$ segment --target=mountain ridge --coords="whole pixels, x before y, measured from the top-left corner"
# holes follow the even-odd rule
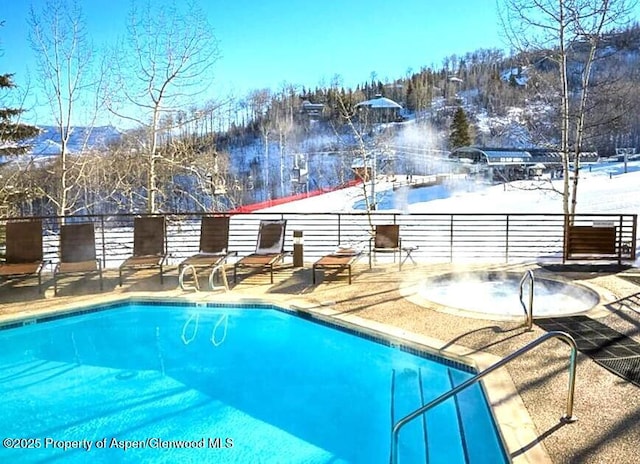
[[[117,128],[111,125],[93,127],[83,126],[75,126],[71,127],[67,148],[70,153],[79,153],[86,149],[95,150],[106,149],[110,144],[119,141],[124,132]],[[37,126],[40,130],[39,135],[26,141],[31,146],[30,155],[40,157],[50,157],[60,154],[62,141],[58,127],[50,125]]]

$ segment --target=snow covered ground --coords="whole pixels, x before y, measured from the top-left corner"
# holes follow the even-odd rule
[[[549,181],[518,181],[507,184],[489,186],[469,181],[456,180],[448,184],[448,198],[431,199],[398,207],[400,212],[415,213],[563,213],[561,194],[550,190]],[[586,166],[582,169],[578,190],[577,213],[640,214],[640,161],[627,162],[627,173],[624,172],[624,164],[608,162]],[[261,210],[272,212],[312,212],[317,213],[354,211],[353,207],[354,203],[364,198],[362,186],[358,186]],[[392,188],[393,184],[385,179],[380,179],[376,184],[376,192]],[[553,184],[557,190],[562,190],[562,180],[554,180]]]

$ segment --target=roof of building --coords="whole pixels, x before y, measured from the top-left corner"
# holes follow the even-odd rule
[[[489,150],[483,150],[483,152],[487,158],[489,164],[499,164],[520,163],[527,162],[531,161],[531,155],[529,152],[522,150],[507,150],[503,151]]]
[[[467,159],[476,162],[485,162],[490,165],[527,164],[535,164],[539,163],[554,164],[560,164],[562,160],[562,154],[556,150],[552,150],[535,148],[527,149],[505,148],[466,147],[462,147],[451,151],[450,158]],[[585,152],[580,152],[580,160],[583,162],[595,162],[598,158],[597,152]],[[573,155],[570,154],[569,159],[573,160]]]
[[[530,163],[532,160],[532,156],[528,151],[515,149],[503,149],[468,147],[462,147],[453,151],[450,156],[454,158],[465,159],[470,159],[474,161],[486,160],[486,164],[498,164],[502,165],[509,164],[515,164]]]
[[[355,105],[356,107],[365,106],[371,108],[396,108],[401,110],[402,106],[394,101],[388,98],[377,95],[375,98],[361,102]]]
[[[302,107],[304,108],[315,109],[322,109],[324,108],[324,104],[320,103],[311,103],[310,101],[306,100],[305,99],[302,103]]]

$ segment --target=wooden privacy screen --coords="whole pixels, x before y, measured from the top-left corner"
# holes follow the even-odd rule
[[[614,259],[621,260],[621,256],[616,246],[616,227],[580,226],[568,226],[566,232],[565,251],[564,255],[565,259],[602,259],[609,260]]]

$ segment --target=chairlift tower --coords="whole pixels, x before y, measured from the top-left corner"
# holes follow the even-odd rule
[[[213,168],[211,172],[207,172],[205,175],[206,179],[206,189],[208,193],[212,196],[214,207],[215,209],[216,199],[217,197],[226,195],[227,193],[226,181],[224,175],[219,170],[217,156],[214,160]]]
[[[299,189],[304,189],[304,191],[308,193],[308,172],[309,174],[308,161],[303,153],[296,153],[293,155],[294,161],[294,166],[292,171],[291,180],[293,184],[294,191],[298,192]]]
[[[621,156],[623,157],[624,167],[624,173],[628,173],[628,165],[627,167],[629,155],[630,156],[631,156],[635,155],[636,148],[634,147],[625,147],[621,148],[616,148],[616,154],[619,158]]]

